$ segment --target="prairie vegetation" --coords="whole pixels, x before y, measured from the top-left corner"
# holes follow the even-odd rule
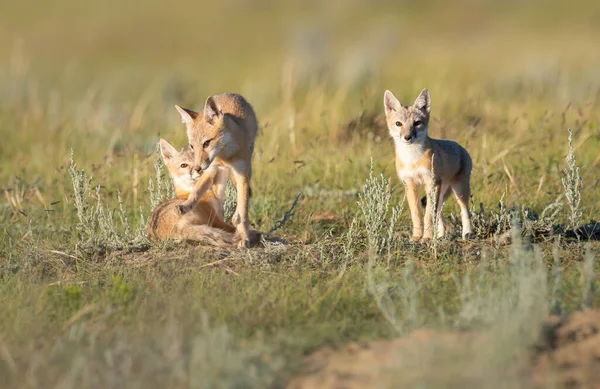
[[[260,388],[310,384],[291,380],[311,372],[312,355],[326,349],[344,350],[353,343],[401,342],[387,368],[394,373],[372,378],[386,387],[531,387],[532,383],[559,387],[569,381],[557,360],[538,354],[553,347],[545,323],[600,306],[598,273],[600,196],[600,81],[599,64],[600,4],[592,1],[460,1],[459,5],[438,1],[331,1],[324,5],[293,1],[139,2],[110,0],[96,3],[62,0],[42,5],[29,0],[0,4],[0,190],[0,386],[7,388],[57,387]],[[253,104],[261,124],[253,162],[250,224],[285,241],[254,249],[226,251],[168,243],[150,244],[144,226],[153,206],[173,193],[155,148],[160,136],[181,147],[188,143],[174,103],[199,111],[208,95],[228,91],[241,93]],[[394,165],[394,150],[383,119],[383,90],[389,88],[406,104],[425,86],[432,95],[431,137],[453,139],[468,149],[474,162],[471,205],[476,240],[461,241],[459,209],[452,197],[443,208],[452,234],[426,245],[410,243],[410,218]],[[473,342],[403,343],[422,330],[444,334],[472,336]],[[582,355],[582,371],[571,381],[583,386],[594,382],[589,373],[600,369]],[[543,370],[533,370],[531,360],[546,362]]]

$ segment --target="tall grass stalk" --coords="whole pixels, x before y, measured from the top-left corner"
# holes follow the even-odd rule
[[[579,225],[580,225],[582,216],[582,210],[580,209],[581,195],[583,185],[579,167],[577,166],[576,159],[572,142],[572,132],[570,128],[568,140],[569,144],[569,150],[566,158],[567,166],[564,170],[565,176],[561,181],[565,191],[565,195],[571,211],[569,218],[570,227],[576,230]]]

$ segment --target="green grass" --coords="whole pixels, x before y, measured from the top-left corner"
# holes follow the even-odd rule
[[[98,5],[62,0],[43,7],[22,2],[0,5],[0,177],[0,387],[282,387],[291,376],[304,370],[303,356],[324,346],[405,335],[416,327],[487,329],[499,340],[519,332],[498,317],[508,316],[534,333],[513,347],[491,348],[481,358],[490,374],[502,372],[511,357],[527,350],[546,315],[600,306],[594,272],[600,246],[563,235],[558,241],[539,232],[574,221],[561,179],[575,180],[567,165],[569,127],[573,134],[573,150],[583,183],[580,206],[584,225],[599,218],[600,111],[597,44],[599,5],[587,0],[565,6],[560,2],[464,2],[464,7],[450,7],[441,2],[333,2],[321,10],[295,2],[266,1],[255,7],[244,1],[199,4],[191,1],[169,6],[153,0],[144,5],[111,1]],[[156,189],[155,152],[159,136],[183,147],[187,139],[173,104],[200,110],[207,95],[231,90],[244,94],[256,109],[262,127],[254,155],[250,219],[255,228],[267,232],[284,216],[299,192],[303,193],[289,221],[277,232],[289,245],[229,252],[161,244],[148,248],[135,229],[151,213],[150,179]],[[424,86],[432,95],[431,136],[456,140],[468,149],[474,161],[472,211],[485,210],[476,216],[477,241],[464,243],[454,237],[429,246],[410,244],[410,221],[406,204],[390,234],[391,209],[402,202],[403,189],[395,173],[393,144],[381,122],[383,91],[388,87],[407,105]],[[95,213],[81,226],[69,170],[71,149],[78,169],[91,181],[86,199],[91,213],[100,197],[104,218]],[[384,176],[376,195],[389,196],[388,216],[366,218],[358,202],[369,177],[372,158],[374,177]],[[501,233],[511,226],[511,211],[519,216],[525,244],[499,245]],[[554,219],[534,220],[547,206],[558,202],[564,205]],[[99,223],[111,214],[116,233],[104,236]],[[453,198],[443,207],[447,218],[460,212]],[[543,293],[533,293],[529,276],[547,286]],[[527,313],[520,299],[538,303],[541,310]],[[531,273],[514,264],[535,257]],[[314,221],[324,211],[337,215],[332,222]],[[454,383],[451,368],[446,375],[432,378]],[[121,226],[120,205],[132,231]],[[504,354],[496,365],[490,354]],[[469,293],[469,281],[480,293]]]

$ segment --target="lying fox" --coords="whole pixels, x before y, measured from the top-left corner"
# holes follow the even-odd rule
[[[176,106],[186,127],[189,143],[194,152],[193,176],[197,181],[187,200],[178,207],[182,215],[193,209],[209,188],[212,180],[220,167],[230,168],[237,193],[237,206],[232,221],[239,236],[238,247],[248,247],[250,242],[249,236],[248,206],[250,194],[250,182],[252,171],[251,163],[255,140],[258,130],[257,118],[252,107],[242,96],[235,94],[219,94],[207,98],[202,114]]]
[[[228,171],[223,168],[218,169],[210,183],[211,188],[207,190],[191,211],[181,216],[177,208],[185,202],[193,191],[197,180],[193,174],[194,153],[190,150],[184,150],[179,152],[169,143],[161,138],[160,143],[161,155],[174,184],[176,198],[168,200],[158,205],[154,210],[149,220],[148,231],[151,240],[158,240],[173,239],[179,241],[191,241],[206,245],[221,247],[236,247],[239,243],[240,239],[234,226],[224,221],[223,210],[223,202],[224,188],[228,178]],[[260,238],[260,234],[252,231],[249,235],[251,244],[256,244]]]
[[[454,141],[433,139],[428,136],[428,126],[431,109],[431,99],[427,89],[423,89],[412,106],[404,107],[390,90],[386,90],[384,96],[384,105],[388,129],[395,144],[397,174],[404,184],[413,226],[413,241],[421,240],[426,241],[433,237],[433,226],[432,201],[427,201],[423,226],[418,190],[419,185],[424,185],[428,196],[434,188],[436,195],[434,201],[436,205],[439,237],[445,236],[446,228],[442,213],[442,206],[452,190],[461,209],[463,240],[473,236],[468,204],[470,195],[470,176],[472,168],[472,161],[467,150]]]

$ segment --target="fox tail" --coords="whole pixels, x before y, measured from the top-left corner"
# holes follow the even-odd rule
[[[236,247],[240,240],[239,236],[236,233],[228,232],[218,228],[211,227],[207,225],[192,225],[182,229],[182,238],[188,241],[197,242],[202,245],[208,245],[223,248],[229,248]],[[250,231],[250,244],[253,246],[259,243],[261,238],[261,234],[255,231]]]

